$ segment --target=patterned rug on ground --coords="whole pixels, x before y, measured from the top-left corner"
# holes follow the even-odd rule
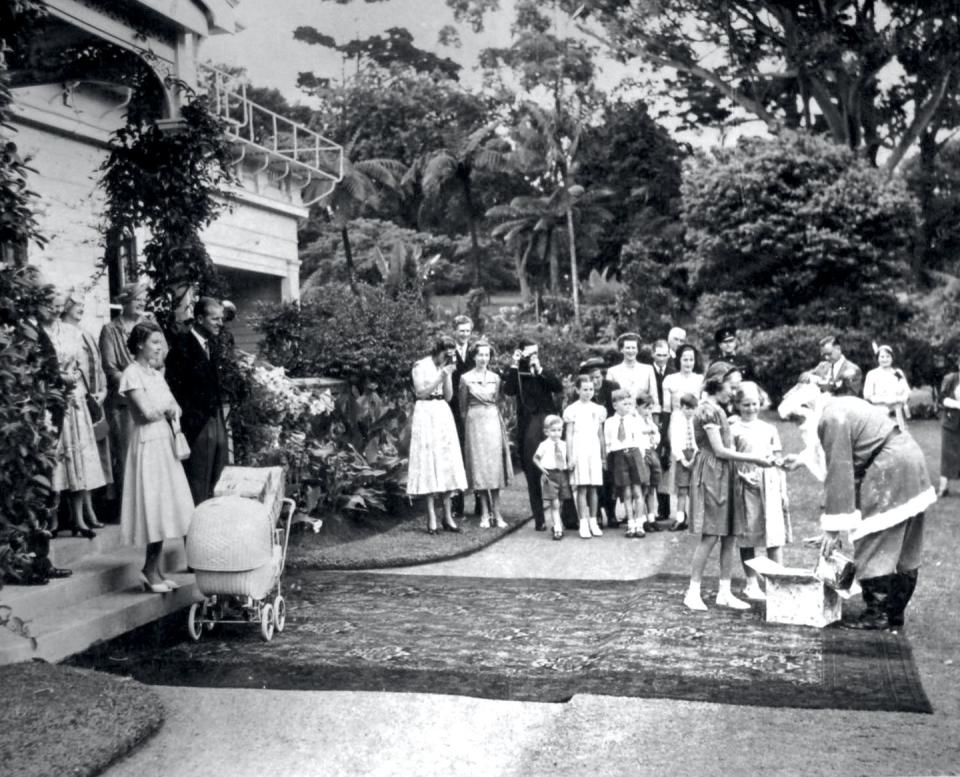
[[[164,628],[145,629],[88,651],[74,663],[129,674],[148,683],[284,689],[430,692],[524,701],[560,702],[583,693],[785,707],[931,712],[906,637],[885,633],[783,626],[764,623],[762,606],[745,612],[713,607],[706,613],[691,613],[680,604],[686,580],[671,574],[635,581],[531,580],[305,572],[288,575],[288,627],[268,644],[260,639],[258,626],[218,626],[195,644],[184,638],[184,613]],[[710,604],[715,593],[707,585],[703,596]]]

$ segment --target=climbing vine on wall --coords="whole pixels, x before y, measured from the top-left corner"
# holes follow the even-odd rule
[[[179,121],[172,125],[158,122],[160,115],[155,92],[145,74],[137,87],[127,110],[125,124],[113,133],[108,157],[102,168],[102,184],[106,194],[105,229],[148,227],[151,239],[143,246],[140,258],[142,271],[152,280],[152,307],[163,323],[169,323],[172,312],[172,284],[190,281],[199,285],[201,294],[218,294],[220,290],[214,266],[200,236],[203,229],[216,219],[224,206],[216,194],[232,180],[230,144],[225,135],[223,122],[209,110],[205,96],[194,93],[182,82],[168,82],[166,86],[185,98]]]

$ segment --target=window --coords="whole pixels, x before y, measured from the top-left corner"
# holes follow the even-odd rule
[[[109,293],[111,301],[115,299],[124,285],[137,280],[140,274],[138,265],[136,239],[132,232],[127,229],[112,229],[107,233],[106,244],[105,261],[108,275]],[[110,303],[111,318],[119,314],[122,306]]]

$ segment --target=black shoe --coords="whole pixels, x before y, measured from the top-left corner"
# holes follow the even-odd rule
[[[546,527],[545,523],[541,524],[536,524],[534,528],[535,528],[535,531],[546,531]]]
[[[438,530],[434,528],[428,528],[427,531],[428,535],[436,535],[438,534]]]
[[[668,531],[675,532],[686,531],[688,527],[687,521],[683,521],[683,522],[675,524],[669,527]]]
[[[71,569],[51,567],[45,574],[50,578],[66,578],[72,576],[73,572]]]
[[[656,523],[650,522],[645,522],[641,525],[646,533],[655,533],[661,531],[660,527]]]
[[[73,537],[82,536],[92,540],[96,537],[96,532],[92,529],[88,528],[84,529],[80,529],[75,527],[71,529],[71,533]]]
[[[845,628],[855,630],[889,630],[891,625],[885,614],[873,612],[868,610],[863,613],[860,618],[854,621],[842,621],[840,625]]]
[[[461,526],[454,524],[448,524],[447,522],[443,522],[442,527],[443,531],[454,533],[461,533]]]

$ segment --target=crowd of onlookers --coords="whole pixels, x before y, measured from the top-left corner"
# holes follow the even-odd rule
[[[481,528],[506,525],[499,511],[499,493],[511,480],[509,447],[497,400],[501,393],[516,400],[517,454],[523,471],[535,530],[550,530],[557,541],[569,527],[586,540],[625,523],[625,537],[640,538],[651,532],[688,530],[698,536],[685,604],[692,609],[705,609],[699,584],[712,548],[720,544],[720,604],[740,609],[749,606],[730,591],[735,558],[748,563],[759,549],[782,564],[782,547],[793,538],[784,470],[805,463],[822,475],[834,495],[845,490],[828,477],[829,466],[868,469],[876,460],[855,450],[825,449],[821,439],[829,427],[806,423],[805,453],[784,455],[776,427],[758,417],[770,400],[754,378],[749,358],[740,353],[736,330],[724,328],[715,332],[715,349],[706,361],[678,326],[648,346],[636,332],[618,337],[619,362],[609,365],[602,357],[584,360],[577,376],[560,377],[541,362],[538,343],[522,342],[501,375],[490,367],[496,345],[484,339],[473,340],[471,319],[457,316],[452,337],[442,337],[412,371],[416,398],[412,426],[408,495],[426,497],[429,533],[462,530],[464,490],[475,493]],[[866,374],[844,356],[839,337],[826,337],[820,343],[820,361],[800,378],[820,396],[859,398],[845,410],[847,420],[861,414],[879,429],[873,456],[893,439],[886,427],[905,433],[910,389],[904,373],[893,365],[893,350],[884,344],[876,348],[878,364]],[[947,491],[947,477],[957,477],[956,444],[948,436],[960,434],[960,403],[955,372],[943,384],[944,442],[940,494]],[[759,576],[745,562],[746,598],[764,598]],[[793,415],[809,422],[815,402]],[[435,498],[443,504],[443,520],[438,525]],[[917,488],[928,498],[919,477],[904,492]],[[826,460],[818,465],[809,459],[815,449]],[[896,505],[897,524],[909,517]],[[859,495],[864,472],[858,472],[855,486]]]
[[[222,381],[223,365],[233,358],[231,337],[223,329],[225,311],[235,310],[230,302],[197,296],[197,286],[185,279],[172,289],[176,317],[166,332],[146,310],[148,285],[141,283],[126,284],[115,299],[120,313],[103,326],[98,339],[82,328],[84,301],[82,293],[54,291],[37,312],[34,333],[52,373],[63,387],[64,403],[54,404],[49,419],[58,436],[52,483],[57,498],[45,528],[53,538],[66,528],[72,535],[94,539],[103,517],[119,521],[126,543],[147,546],[141,581],[146,590],[161,594],[179,587],[161,568],[162,541],[185,536],[195,504],[209,497],[229,455]],[[67,576],[70,570],[51,568],[46,577]]]

